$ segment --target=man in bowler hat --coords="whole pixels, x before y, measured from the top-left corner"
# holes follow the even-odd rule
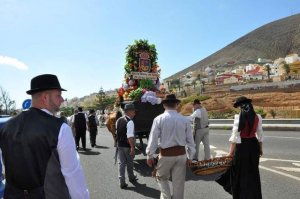
[[[133,161],[135,154],[135,141],[134,128],[134,124],[132,120],[135,115],[135,109],[134,104],[126,104],[124,108],[125,114],[125,115],[119,118],[116,122],[116,129],[117,153],[119,164],[119,177],[120,187],[121,189],[125,189],[128,185],[125,181],[125,170],[127,166],[127,172],[129,180],[131,183],[135,183],[137,180],[137,178],[133,171]]]
[[[24,111],[6,123],[4,127],[0,129],[0,145],[2,152],[5,167],[6,183],[4,198],[9,199],[21,199],[25,198],[36,199],[89,199],[89,193],[82,168],[80,163],[78,154],[75,149],[75,145],[71,128],[60,118],[54,116],[63,101],[64,101],[60,93],[66,89],[61,88],[58,78],[54,75],[48,74],[45,74],[34,77],[31,81],[31,89],[26,92],[32,96],[32,103],[31,107],[28,111]]]

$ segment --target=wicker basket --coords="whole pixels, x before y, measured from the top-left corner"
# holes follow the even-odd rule
[[[204,160],[192,163],[192,164],[190,167],[192,171],[195,175],[205,176],[206,175],[210,175],[218,173],[222,173],[226,171],[232,164],[232,157],[225,156],[227,157],[221,157],[213,158],[208,160]]]

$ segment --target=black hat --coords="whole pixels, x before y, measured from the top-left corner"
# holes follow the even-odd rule
[[[133,110],[135,110],[135,108],[134,104],[130,103],[131,104],[126,104],[124,108],[124,111]]]
[[[65,89],[61,88],[60,84],[58,80],[57,76],[50,74],[44,74],[34,77],[31,81],[31,89],[27,91],[26,92],[26,93],[31,95],[38,92],[46,90],[54,89],[58,89],[62,91],[66,91]]]
[[[196,104],[201,104],[200,100],[199,99],[195,99],[193,102],[194,106]]]
[[[181,101],[175,98],[177,97],[173,94],[169,94],[167,95],[166,95],[164,99],[162,101],[163,105],[165,103],[178,103]]]
[[[95,113],[95,110],[94,109],[90,109],[89,112],[90,114]]]
[[[236,108],[240,106],[242,105],[240,104],[247,103],[251,103],[252,101],[253,100],[246,98],[248,97],[242,96],[240,97],[238,97],[235,101],[233,106]]]

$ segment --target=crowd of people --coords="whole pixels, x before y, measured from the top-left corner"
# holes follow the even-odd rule
[[[5,167],[5,177],[6,181],[4,195],[4,199],[21,199],[25,198],[36,199],[64,199],[68,198],[77,199],[89,199],[90,196],[77,150],[86,150],[86,134],[88,130],[91,147],[97,147],[96,139],[98,127],[110,116],[101,114],[92,109],[86,114],[80,106],[68,120],[63,112],[60,112],[59,117],[55,117],[63,100],[61,91],[67,91],[61,87],[58,79],[55,75],[45,74],[34,77],[31,81],[30,89],[26,93],[32,96],[32,104],[30,109],[19,114],[7,122],[4,127],[0,129],[0,146]],[[180,100],[173,94],[167,94],[162,102],[165,112],[154,118],[146,150],[147,158],[145,162],[150,167],[154,168],[153,176],[156,180],[161,193],[160,199],[183,199],[186,173],[186,167],[202,159],[207,160],[211,159],[209,135],[209,123],[207,111],[198,99],[193,101],[193,113],[189,116],[183,116],[178,111]],[[229,139],[230,145],[228,155],[233,157],[232,165],[221,177],[216,180],[235,199],[245,198],[252,199],[262,198],[259,170],[259,159],[263,153],[262,144],[263,140],[262,117],[254,112],[251,99],[244,97],[238,97],[233,106],[240,109],[240,113],[235,116],[231,137]],[[114,121],[106,126],[114,137],[118,167],[119,184],[121,189],[126,189],[128,185],[126,181],[126,169],[129,182],[135,184],[139,178],[134,173],[135,142],[134,125],[135,108],[133,104],[126,104],[123,111],[117,103],[114,112]],[[204,158],[200,157],[199,151],[201,141],[204,146]],[[169,182],[172,178],[172,190]]]

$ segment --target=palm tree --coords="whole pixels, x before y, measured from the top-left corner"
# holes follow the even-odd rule
[[[268,80],[270,80],[270,74],[271,68],[269,64],[266,64],[264,67],[264,69],[267,73]]]
[[[290,66],[288,65],[290,64],[284,63],[283,67],[285,71],[287,76],[289,76],[290,70]]]

